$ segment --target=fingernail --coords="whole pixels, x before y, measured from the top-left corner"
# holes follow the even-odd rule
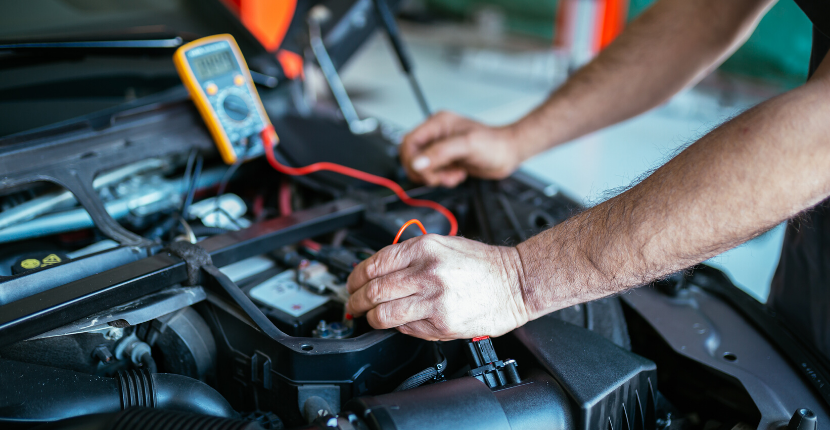
[[[412,168],[416,171],[421,171],[428,167],[430,163],[430,161],[428,157],[424,156],[419,156],[414,160],[412,164]]]

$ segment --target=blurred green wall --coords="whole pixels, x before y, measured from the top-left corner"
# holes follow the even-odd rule
[[[804,81],[806,76],[811,44],[811,26],[808,19],[792,0],[780,0],[766,15],[746,44],[742,47],[722,66],[722,70],[772,81],[790,87],[795,86]],[[460,19],[468,18],[478,9],[489,5],[497,7],[505,12],[507,29],[515,33],[533,36],[550,40],[553,34],[553,23],[558,0],[426,0],[431,11],[442,15]],[[655,0],[630,0],[629,18],[633,19]]]

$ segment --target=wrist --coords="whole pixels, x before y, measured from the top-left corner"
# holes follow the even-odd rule
[[[503,266],[510,299],[516,324],[516,327],[523,325],[532,319],[531,314],[524,291],[525,275],[521,257],[516,247],[497,247]]]
[[[519,284],[520,292],[529,320],[533,320],[550,312],[548,311],[550,299],[550,291],[539,285],[541,277],[537,274],[533,275],[534,267],[538,267],[538,260],[541,251],[534,242],[533,238],[519,244],[513,249],[518,262],[517,266],[517,280]]]
[[[538,142],[535,141],[538,135],[530,126],[521,120],[499,128],[498,131],[501,135],[501,139],[508,144],[508,149],[516,158],[516,168],[520,164],[538,153]]]
[[[536,112],[532,113],[505,127],[512,141],[521,161],[524,161],[548,149],[550,149],[566,141],[562,136],[566,135],[567,128],[567,124],[560,124],[556,117],[549,112],[540,113]],[[545,117],[539,118],[540,114]]]
[[[530,320],[535,319],[552,312],[577,304],[600,298],[608,294],[602,291],[608,280],[600,268],[601,263],[592,251],[601,248],[591,245],[591,235],[586,233],[580,214],[554,227],[519,244],[516,248],[522,266],[522,290]]]

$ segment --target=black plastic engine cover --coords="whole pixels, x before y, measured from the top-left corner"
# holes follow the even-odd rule
[[[614,430],[656,429],[655,397],[656,389],[656,365],[651,361],[617,346],[601,336],[586,329],[551,318],[543,318],[531,322],[513,332],[517,339],[526,346],[539,362],[557,381],[570,399],[575,425],[570,428],[589,430],[603,429]]]
[[[535,429],[563,430],[572,428],[573,421],[570,414],[568,400],[561,388],[549,375],[537,370],[533,372],[520,383],[493,390],[475,378],[465,377],[408,390],[372,397],[361,397],[350,402],[346,407],[364,419],[367,425],[374,430],[408,430],[412,429],[453,430],[464,428],[487,430],[512,430]]]

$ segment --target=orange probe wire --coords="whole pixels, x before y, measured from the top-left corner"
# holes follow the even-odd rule
[[[424,235],[428,234],[424,227],[420,221],[416,219],[412,219],[403,224],[403,225],[399,230],[395,238],[392,243],[393,245],[398,243],[400,238],[407,227],[414,224],[418,226]]]
[[[345,166],[329,162],[319,162],[303,167],[295,168],[282,165],[276,158],[273,151],[276,139],[276,134],[271,124],[260,133],[268,162],[273,168],[281,173],[294,176],[301,176],[325,170],[337,173],[387,188],[394,192],[402,202],[410,206],[419,207],[427,207],[437,211],[446,217],[450,224],[449,236],[456,236],[458,229],[458,223],[454,215],[445,207],[434,201],[410,198],[402,187],[394,181]],[[422,225],[418,222],[421,229],[426,234]]]

